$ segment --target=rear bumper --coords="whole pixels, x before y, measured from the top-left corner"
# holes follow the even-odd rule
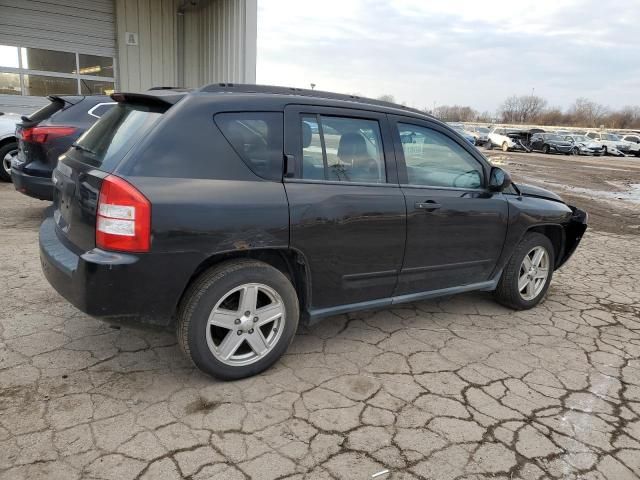
[[[91,316],[105,320],[121,322],[133,322],[166,326],[171,323],[179,300],[195,268],[195,259],[185,255],[153,254],[137,255],[103,251],[97,248],[84,253],[76,253],[58,237],[53,217],[47,217],[41,225],[39,235],[40,256],[43,273],[55,290],[78,309]]]
[[[51,201],[53,200],[53,193],[54,189],[52,181],[50,177],[44,177],[29,175],[18,169],[12,168],[11,173],[11,177],[16,190],[28,196],[42,200]]]

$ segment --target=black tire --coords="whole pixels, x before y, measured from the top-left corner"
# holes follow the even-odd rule
[[[194,365],[204,372],[223,380],[232,380],[252,376],[269,368],[284,354],[294,337],[297,330],[300,313],[298,299],[295,289],[289,280],[282,272],[263,262],[245,259],[225,262],[205,272],[188,288],[180,305],[177,318],[177,334],[178,342],[185,355],[191,359]],[[285,320],[282,333],[277,341],[265,356],[248,365],[228,365],[216,358],[207,345],[206,334],[209,314],[226,293],[239,286],[248,283],[259,283],[269,286],[280,295],[285,311]]]
[[[489,140],[484,144],[486,145],[484,145],[487,150],[492,150],[493,146],[492,142]]]
[[[604,146],[603,147],[602,154],[603,156],[607,156],[608,154],[608,150],[606,145]]]
[[[553,275],[553,265],[555,265],[555,252],[552,244],[548,237],[539,233],[532,232],[526,234],[516,248],[513,254],[504,269],[497,287],[494,293],[496,300],[503,305],[516,310],[523,310],[532,308],[542,301],[547,291]],[[544,247],[549,255],[549,273],[543,288],[535,298],[531,300],[526,300],[522,297],[518,288],[518,281],[520,274],[520,268],[525,256],[534,248],[538,246]]]
[[[573,147],[571,151],[571,154],[575,156],[578,156],[579,155],[579,151],[578,147]]]
[[[17,151],[18,146],[16,142],[9,142],[0,147],[0,180],[6,182],[11,182],[11,177],[10,172],[7,171],[5,166],[4,159],[7,155],[14,151]]]
[[[549,145],[544,145],[542,151],[544,154],[548,154],[550,153],[550,149]]]

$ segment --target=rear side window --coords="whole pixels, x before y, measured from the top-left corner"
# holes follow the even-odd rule
[[[97,167],[112,169],[162,115],[162,111],[156,107],[125,103],[120,103],[109,110],[88,130],[82,135],[74,145],[81,153],[81,157],[85,162]]]
[[[223,113],[215,115],[214,119],[216,124],[239,156],[256,175],[269,180],[281,180],[283,172],[283,114],[276,112],[240,112],[236,113]]]
[[[347,182],[380,183],[386,183],[386,175],[380,128],[377,120],[345,117],[318,115],[303,115],[301,119],[302,143],[302,179],[323,180]]]

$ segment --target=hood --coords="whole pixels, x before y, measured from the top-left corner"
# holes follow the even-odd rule
[[[547,143],[550,144],[560,146],[567,147],[571,146],[571,143],[567,141],[563,140],[548,140]]]
[[[560,196],[553,192],[540,187],[524,184],[516,183],[515,185],[521,194],[521,195],[526,196],[542,198],[560,202],[565,203],[563,199]]]

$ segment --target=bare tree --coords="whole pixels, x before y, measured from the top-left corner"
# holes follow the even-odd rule
[[[445,105],[441,105],[435,109],[434,115],[441,120],[447,122],[468,122],[476,119],[478,112],[468,106],[463,106],[455,105],[451,106]]]
[[[534,121],[536,117],[542,113],[547,105],[547,101],[543,98],[535,95],[527,95],[521,96],[513,95],[506,99],[501,106],[498,113],[504,123],[525,123]]]
[[[377,96],[377,100],[393,103],[396,103],[395,97],[392,95],[388,94],[384,94],[378,97]]]
[[[597,127],[601,124],[608,112],[608,108],[602,105],[583,97],[576,99],[574,104],[570,107],[568,112],[573,124],[588,127]]]

